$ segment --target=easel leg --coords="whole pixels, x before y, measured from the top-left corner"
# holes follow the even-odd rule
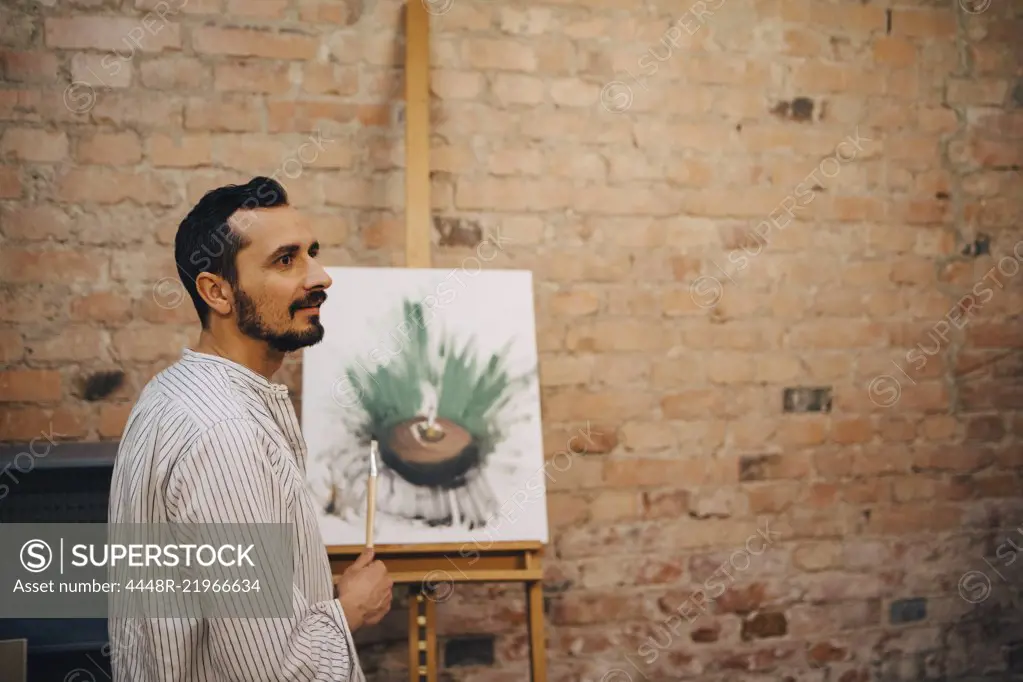
[[[529,625],[531,661],[531,682],[546,682],[546,642],[544,628],[544,610],[542,581],[532,581],[527,584],[527,606]]]
[[[435,602],[423,592],[421,584],[410,587],[409,596],[409,682],[436,682],[437,678]]]

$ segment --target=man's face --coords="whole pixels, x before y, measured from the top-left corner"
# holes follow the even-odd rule
[[[333,281],[315,260],[319,246],[307,222],[301,214],[289,205],[236,213],[231,220],[232,231],[243,234],[249,242],[237,255],[236,319],[240,331],[249,337],[265,341],[278,352],[290,352],[319,342],[325,333],[319,319],[319,307],[327,297],[325,291]]]

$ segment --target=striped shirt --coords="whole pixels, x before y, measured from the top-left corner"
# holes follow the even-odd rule
[[[146,385],[128,418],[113,470],[108,513],[108,523],[292,523],[295,530],[294,553],[293,618],[119,618],[112,614],[109,623],[113,682],[361,682],[365,680],[343,610],[334,595],[332,572],[305,479],[306,448],[287,388],[229,359],[185,349],[180,360],[159,373]]]

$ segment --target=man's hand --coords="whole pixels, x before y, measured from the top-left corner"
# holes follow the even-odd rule
[[[393,583],[382,561],[374,560],[374,553],[372,549],[366,549],[349,568],[345,570],[337,582],[339,600],[350,626],[353,631],[364,625],[373,625],[379,622],[390,609],[392,601],[392,591]]]

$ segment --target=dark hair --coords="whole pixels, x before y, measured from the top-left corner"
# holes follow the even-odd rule
[[[233,285],[237,285],[236,255],[249,241],[242,231],[234,230],[227,222],[237,211],[288,205],[287,193],[278,181],[265,177],[255,177],[244,185],[228,185],[208,191],[197,203],[180,223],[175,240],[175,260],[179,276],[185,289],[191,297],[203,327],[207,326],[209,307],[197,292],[196,279],[201,272],[209,272],[223,277]]]

